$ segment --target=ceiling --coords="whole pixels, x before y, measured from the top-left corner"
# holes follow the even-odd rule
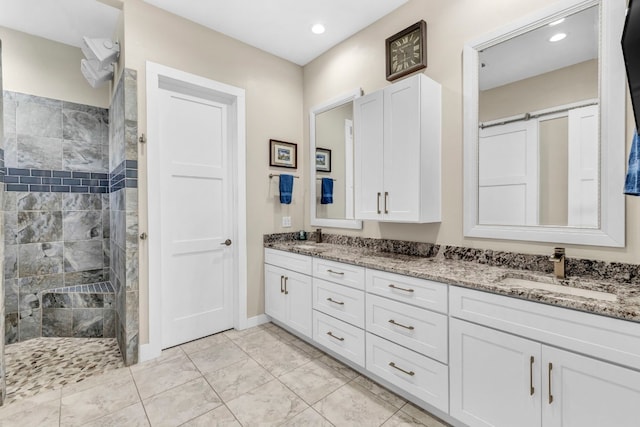
[[[391,12],[409,0],[207,0],[143,0],[148,3],[205,26],[297,64],[304,65],[347,38]],[[96,37],[113,37],[120,10],[107,5],[111,0],[0,0],[0,25],[70,45],[80,47],[83,36]],[[312,34],[311,26],[320,22],[327,28],[323,35]]]
[[[479,84],[480,90],[486,90],[562,68],[598,57],[599,41],[599,20],[598,7],[594,6],[566,17],[565,21],[555,26],[545,25],[539,28],[488,48],[479,53],[479,62],[486,65],[479,69]],[[568,35],[565,39],[554,43],[549,42],[549,38],[556,33],[564,33]]]
[[[0,0],[0,26],[16,30],[77,47],[82,45],[82,36],[111,38],[115,31],[117,21],[121,11],[96,0]]]

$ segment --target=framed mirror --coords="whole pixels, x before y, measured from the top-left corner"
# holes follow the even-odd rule
[[[339,228],[362,229],[362,221],[354,219],[354,182],[353,117],[353,100],[361,95],[361,89],[356,89],[342,96],[333,99],[312,108],[310,112],[310,218],[310,226],[322,226]]]
[[[625,0],[567,0],[511,24],[500,30],[465,44],[463,55],[464,129],[464,235],[472,237],[620,247],[625,245],[625,202],[623,193],[625,165],[625,93],[624,66],[620,45],[620,37],[625,15]]]

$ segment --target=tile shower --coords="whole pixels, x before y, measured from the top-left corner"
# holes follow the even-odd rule
[[[125,365],[136,363],[138,342],[137,179],[137,128],[136,73],[126,69],[116,89],[110,110],[8,91],[3,92],[5,196],[2,205],[4,212],[4,300],[5,343],[9,344],[38,337],[117,337]]]

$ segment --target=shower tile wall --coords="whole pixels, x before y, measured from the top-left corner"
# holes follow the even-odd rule
[[[122,355],[127,366],[137,363],[138,347],[138,201],[137,174],[137,76],[134,70],[125,69],[122,77],[117,86],[110,110],[110,170],[111,184],[110,188],[111,260],[110,279],[116,291],[116,335]]]
[[[0,331],[5,331],[5,325],[4,270],[4,241],[3,208],[4,202],[3,200],[5,191],[2,183],[4,176],[4,166],[4,111],[3,102],[0,102]],[[4,403],[6,395],[5,366],[4,353],[4,339],[0,339],[0,406]],[[2,66],[2,43],[0,39],[0,93],[3,93]]]
[[[109,236],[109,179],[108,110],[100,108],[18,93],[4,91],[5,157],[6,167],[4,208],[5,276],[5,343],[11,343],[41,336],[43,332],[54,330],[59,321],[53,312],[48,312],[43,326],[42,293],[50,289],[109,280],[110,251]],[[103,320],[78,317],[78,322],[68,329],[71,336],[102,336],[102,328],[98,334],[96,324]]]

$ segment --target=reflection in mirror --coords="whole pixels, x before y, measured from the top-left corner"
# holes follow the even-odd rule
[[[467,43],[464,50],[465,236],[613,246],[624,246],[624,197],[621,190],[624,179],[624,129],[625,111],[623,62],[619,47],[619,32],[624,21],[625,0],[567,0],[544,9],[489,35]]]
[[[362,222],[354,219],[354,204],[353,181],[354,166],[353,159],[353,99],[361,95],[359,90],[312,108],[310,115],[310,208],[311,226],[325,226],[341,228],[362,228]]]
[[[478,224],[535,225],[598,227],[599,156],[598,57],[598,6],[593,6],[556,21],[484,49],[479,54],[479,119]],[[561,34],[566,35],[557,42],[549,41]]]

